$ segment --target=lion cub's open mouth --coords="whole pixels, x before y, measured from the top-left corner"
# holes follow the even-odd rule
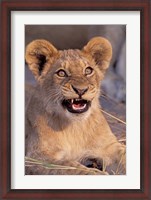
[[[82,113],[87,111],[90,105],[90,101],[89,101],[82,99],[66,99],[68,100],[63,100],[62,104],[64,108],[66,108],[69,112],[74,113]]]

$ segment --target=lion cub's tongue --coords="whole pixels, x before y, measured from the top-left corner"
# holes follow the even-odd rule
[[[84,109],[86,105],[87,104],[81,103],[73,103],[72,105],[72,109],[77,110]]]

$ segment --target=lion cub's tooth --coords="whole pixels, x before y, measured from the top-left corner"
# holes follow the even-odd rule
[[[73,101],[75,100],[71,99],[71,102],[73,105]]]

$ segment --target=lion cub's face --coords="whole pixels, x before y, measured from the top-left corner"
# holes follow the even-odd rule
[[[99,92],[99,84],[101,75],[98,70],[93,61],[89,60],[78,50],[68,50],[59,52],[59,56],[54,62],[51,66],[51,68],[45,77],[45,79],[42,85],[45,85],[45,95],[49,94],[51,98],[51,101],[53,101],[55,107],[55,102],[60,109],[60,105],[66,111],[73,113],[80,114],[86,112],[91,106],[93,100]],[[51,90],[51,95],[50,94]]]
[[[110,43],[104,38],[96,37],[89,41],[89,43],[81,50],[69,50],[59,51],[53,46],[48,42],[44,40],[36,40],[31,43],[27,46],[26,53],[26,60],[28,64],[30,69],[33,73],[38,81],[44,98],[42,100],[44,104],[47,111],[51,111],[75,115],[78,116],[87,113],[94,107],[99,96],[100,81],[103,77],[104,72],[108,68],[109,62],[111,58],[112,51]]]

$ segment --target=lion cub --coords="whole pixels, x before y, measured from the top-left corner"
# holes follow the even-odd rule
[[[108,124],[100,110],[99,98],[100,94],[100,84],[105,72],[109,65],[112,55],[112,48],[110,43],[105,38],[95,37],[90,40],[82,50],[75,49],[63,50],[57,50],[52,44],[45,40],[35,40],[28,45],[26,49],[26,61],[29,67],[36,79],[38,84],[35,88],[32,88],[30,99],[26,108],[26,156],[35,159],[51,164],[61,165],[61,167],[49,169],[46,165],[42,166],[40,165],[26,166],[26,174],[107,174],[104,169],[103,171],[85,166],[86,161],[90,159],[94,159],[106,166],[106,170],[109,172],[107,166],[116,163],[118,167],[121,165],[124,173],[125,173],[125,146],[119,143],[111,131]],[[70,168],[63,169],[62,165]]]

